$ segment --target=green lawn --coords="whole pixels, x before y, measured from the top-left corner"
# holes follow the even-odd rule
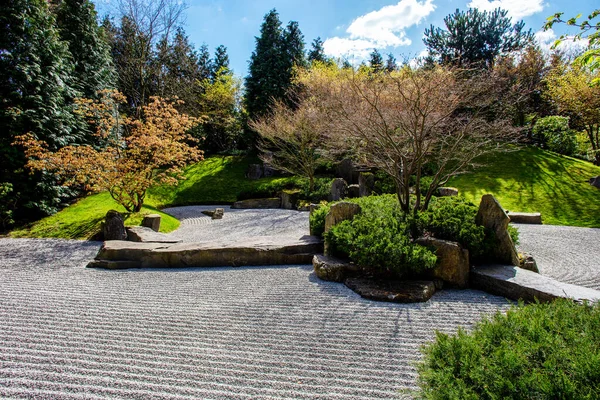
[[[292,178],[267,178],[251,181],[244,177],[249,164],[259,162],[255,159],[244,157],[211,157],[186,169],[185,174],[187,179],[176,186],[162,186],[151,189],[147,195],[145,203],[140,213],[126,216],[126,225],[139,225],[144,214],[157,213],[162,214],[161,232],[171,232],[179,227],[179,221],[169,215],[158,210],[168,206],[200,204],[229,204],[235,202],[238,195],[246,191],[255,190],[261,186],[287,182]],[[26,227],[15,230],[10,233],[11,237],[55,238],[75,239],[89,239],[100,231],[100,225],[109,210],[114,209],[125,214],[124,208],[114,201],[108,193],[100,193],[85,198],[53,215],[36,222]]]
[[[517,151],[491,155],[480,160],[486,166],[478,168],[475,172],[453,178],[448,184],[459,189],[462,196],[478,205],[482,194],[491,193],[496,197],[504,208],[511,211],[530,212],[541,212],[544,224],[580,226],[585,227],[600,227],[600,189],[593,187],[587,182],[589,178],[600,175],[600,168],[590,163],[544,151],[537,148],[525,148]]]

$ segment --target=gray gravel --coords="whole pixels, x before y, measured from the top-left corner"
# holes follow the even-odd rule
[[[441,291],[426,303],[407,305],[383,304],[362,299],[341,284],[322,282],[315,277],[310,266],[108,271],[83,268],[97,251],[100,244],[72,241],[17,239],[0,239],[0,398],[32,398],[245,399],[388,399],[400,397],[400,391],[416,388],[414,362],[420,358],[419,347],[433,338],[435,329],[450,333],[461,327],[469,327],[484,316],[508,308],[505,299],[477,291]]]
[[[541,273],[563,282],[579,285],[600,290],[600,254],[598,246],[600,242],[600,229],[545,225],[536,225],[514,224],[520,230],[520,250],[532,254],[536,260]]]

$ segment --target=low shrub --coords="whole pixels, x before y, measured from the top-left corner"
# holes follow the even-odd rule
[[[385,195],[359,198],[350,200],[361,206],[362,212],[350,221],[345,221],[335,226],[326,234],[333,255],[348,257],[357,264],[376,274],[390,274],[398,277],[410,272],[418,272],[434,267],[437,259],[435,255],[428,249],[413,242],[410,233],[411,221],[400,209],[397,199],[394,195]]]
[[[569,118],[560,116],[547,116],[549,117],[540,118],[535,124],[532,131],[534,137],[542,143],[544,147],[557,153],[570,156],[575,154],[578,149],[577,137],[575,132],[569,128]]]
[[[311,234],[318,236],[322,236],[324,232],[325,226],[325,218],[330,208],[331,204],[322,203],[320,207],[314,210],[310,215],[309,220],[310,230]]]
[[[569,300],[561,300],[548,304],[516,305],[505,314],[499,313],[477,324],[470,334],[460,328],[456,336],[437,332],[435,342],[423,347],[424,357],[418,367],[421,398],[428,399],[600,399],[600,306],[579,305]]]

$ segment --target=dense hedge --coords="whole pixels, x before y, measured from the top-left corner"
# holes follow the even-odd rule
[[[471,334],[461,330],[455,335],[437,334],[435,342],[423,348],[425,358],[419,365],[419,384],[422,390],[422,398],[430,399],[600,399],[600,306],[583,306],[567,300],[561,300],[548,304],[536,304],[514,307],[505,314],[498,313],[490,319],[479,323]]]

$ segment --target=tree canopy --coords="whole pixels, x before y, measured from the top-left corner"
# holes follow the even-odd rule
[[[513,25],[505,10],[499,9],[489,12],[472,8],[465,12],[458,9],[453,13],[444,18],[446,29],[431,26],[425,30],[425,36],[423,40],[431,57],[436,61],[461,67],[479,67],[492,68],[495,60],[498,56],[522,49],[533,41],[533,34],[531,30],[526,31],[522,20]]]

